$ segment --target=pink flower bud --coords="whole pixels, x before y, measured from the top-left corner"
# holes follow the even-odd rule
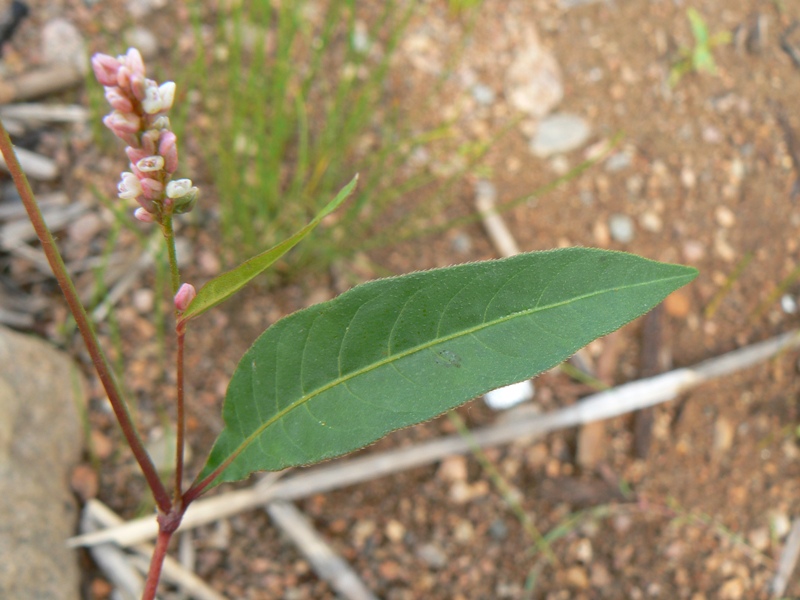
[[[174,298],[174,304],[177,311],[181,313],[185,311],[191,302],[196,296],[196,290],[191,284],[185,283],[180,286],[180,287]]]
[[[144,158],[150,155],[144,149],[140,148],[136,148],[128,146],[125,151],[132,165],[135,165],[139,161]]]
[[[161,197],[164,187],[162,183],[154,179],[145,177],[139,180],[143,194],[147,199],[155,200]]]
[[[105,87],[105,95],[106,99],[115,110],[125,113],[132,113],[134,110],[133,104],[128,97],[124,95],[119,87]]]
[[[99,83],[104,86],[115,86],[117,83],[117,72],[121,66],[119,61],[115,58],[106,54],[98,53],[93,56],[91,62],[95,76]]]
[[[103,122],[116,136],[121,137],[126,134],[137,133],[140,128],[140,118],[136,115],[132,113],[126,113],[115,110],[103,119]]]
[[[141,207],[134,210],[134,217],[138,220],[147,223],[151,223],[155,221],[155,216],[143,208]]]
[[[151,200],[148,199],[143,196],[140,196],[136,198],[137,203],[146,211],[152,214],[155,214],[157,209],[155,203]]]
[[[131,73],[138,74],[143,76],[145,73],[145,66],[140,52],[135,48],[129,48],[124,58],[125,65],[130,69]]]
[[[162,170],[164,166],[164,157],[157,155],[148,156],[141,159],[136,163],[136,167],[140,172],[145,173],[156,172]]]
[[[143,75],[137,74],[132,74],[130,77],[129,87],[132,94],[138,101],[143,102],[146,98],[146,94],[148,87],[148,82],[151,80],[146,80]]]
[[[158,153],[163,157],[165,162],[164,167],[165,171],[170,174],[174,173],[177,169],[178,163],[178,155],[176,143],[177,138],[174,132],[167,130],[162,130],[159,140]]]
[[[157,148],[160,135],[160,130],[148,129],[141,137],[141,148],[146,152],[148,156],[157,154],[158,152]]]
[[[120,87],[121,89],[126,90],[130,90],[130,84],[131,72],[126,66],[121,65],[117,72],[117,76],[116,85]]]

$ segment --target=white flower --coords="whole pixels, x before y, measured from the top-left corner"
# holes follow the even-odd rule
[[[136,168],[143,172],[151,172],[163,170],[165,162],[164,157],[157,155],[153,155],[140,159],[136,164]]]
[[[158,87],[154,81],[148,79],[145,91],[145,97],[142,101],[142,107],[147,114],[155,114],[169,110],[173,104],[176,86],[174,82],[166,82]]]
[[[189,179],[177,179],[169,182],[166,187],[166,193],[167,197],[174,199],[180,198],[188,194],[192,191],[192,181]]]
[[[123,199],[134,200],[141,195],[143,192],[139,179],[132,173],[128,172],[123,172],[121,175],[121,179],[118,186],[119,197]]]

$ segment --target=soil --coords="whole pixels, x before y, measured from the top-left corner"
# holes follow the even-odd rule
[[[800,35],[790,35],[800,9],[794,2],[699,0],[693,4],[713,33],[731,31],[731,43],[712,48],[717,74],[689,71],[671,88],[670,69],[693,42],[685,4],[675,1],[485,0],[475,13],[452,14],[443,0],[429,0],[410,24],[411,43],[401,45],[387,92],[420,129],[455,115],[457,145],[494,140],[484,160],[459,182],[447,218],[474,213],[475,181],[491,179],[501,204],[531,194],[614,143],[612,151],[583,172],[503,214],[522,251],[577,245],[611,248],[699,268],[699,278],[667,301],[649,329],[639,321],[623,329],[615,344],[603,339],[590,345],[587,356],[611,385],[694,363],[792,329],[796,324],[800,165],[794,156],[799,130],[800,69],[782,43],[800,53]],[[460,457],[297,502],[315,526],[379,597],[389,599],[767,598],[791,521],[800,514],[797,432],[800,386],[796,353],[788,352],[768,363],[699,387],[654,410],[645,457],[634,416],[607,421],[593,446],[574,430],[487,450],[487,455],[510,486],[528,518],[550,543],[538,546],[475,457]],[[262,329],[287,313],[336,294],[337,278],[323,273],[268,290],[252,288],[192,329],[188,358],[192,473],[202,464],[205,450],[221,427],[219,405],[236,360]],[[194,532],[198,573],[229,598],[333,598],[334,594],[263,512],[252,512]],[[591,138],[578,149],[548,159],[536,158],[528,148],[531,123],[504,100],[504,73],[524,39],[524,25],[534,26],[563,73],[564,99],[555,110],[581,115],[591,124]],[[161,349],[148,310],[154,295],[140,292],[122,298],[115,314],[123,336],[115,347],[111,327],[101,326],[101,334],[127,361],[126,381],[147,439],[156,444],[175,393],[163,376]],[[78,486],[83,498],[96,496],[129,519],[151,509],[144,484],[121,440],[95,381],[88,416],[96,486]],[[369,252],[339,266],[349,273],[400,272],[498,256],[480,224],[476,223]],[[130,25],[119,2],[88,3],[31,1],[32,15],[4,50],[5,69],[20,72],[37,65],[40,27],[60,15],[77,24],[92,51],[107,51],[107,40]],[[89,191],[93,185],[110,195],[124,161],[93,143],[89,129],[43,132],[33,149],[58,154],[65,177],[56,184],[89,203],[106,224],[113,221]],[[4,270],[29,293],[51,299],[35,328],[87,360],[78,339],[64,330],[65,314],[50,282],[33,276],[26,260],[7,255]],[[188,279],[205,280],[220,268],[221,249],[210,225],[185,225],[179,234],[192,242],[194,264],[187,267]],[[161,50],[192,53],[179,31],[190,28],[186,11],[149,2],[156,7],[138,22],[158,33]],[[545,411],[575,402],[592,389],[555,370],[536,379],[535,405]],[[455,431],[444,418],[391,435],[363,452],[376,452]],[[471,427],[490,424],[500,417],[478,399],[458,410]],[[62,235],[67,254],[103,251],[100,231],[88,243],[71,228]],[[424,103],[447,55],[464,54],[433,103]],[[112,588],[86,559],[86,598],[107,598]],[[490,103],[479,103],[463,84],[472,77],[494,93]],[[634,235],[625,241],[610,224],[621,215],[631,218]],[[452,157],[441,148],[429,157],[431,170],[446,169]],[[134,236],[122,230],[117,246],[132,255],[140,251]],[[86,102],[82,88],[52,100]],[[800,579],[794,577],[784,596],[800,598]],[[654,363],[643,350],[655,344],[660,358]],[[144,275],[140,286],[152,290],[152,276]],[[89,288],[93,277],[87,273],[78,283]],[[422,195],[406,199],[410,205],[428,200]]]

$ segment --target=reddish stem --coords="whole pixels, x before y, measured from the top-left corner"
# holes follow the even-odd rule
[[[160,528],[157,538],[156,544],[151,559],[150,566],[142,597],[142,600],[154,600],[157,590],[163,565],[167,552],[168,546],[172,536],[173,532],[164,530]]]
[[[177,503],[181,497],[184,461],[185,414],[184,389],[184,352],[185,328],[177,328],[176,332],[177,336],[176,376],[177,382],[177,412],[176,435],[176,462],[174,496],[174,501]]]
[[[87,315],[67,271],[54,239],[46,225],[26,177],[23,172],[15,155],[11,141],[5,128],[0,121],[0,149],[28,214],[30,220],[83,339],[95,368],[105,390],[124,435],[151,489],[159,509],[163,512],[170,511],[172,504],[168,494],[145,448],[133,423],[111,369],[95,335]]]

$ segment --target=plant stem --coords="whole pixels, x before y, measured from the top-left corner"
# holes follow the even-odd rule
[[[176,460],[174,494],[173,496],[176,503],[181,498],[183,473],[184,457],[185,420],[184,399],[184,350],[185,328],[179,328],[177,331],[177,350],[176,363],[177,397],[176,448]]]
[[[154,600],[160,578],[161,572],[166,555],[169,543],[173,533],[160,529],[157,538],[156,544],[151,559],[149,570],[142,597],[142,600]]]
[[[167,247],[170,270],[172,294],[174,296],[177,292],[180,286],[180,276],[177,258],[173,225],[173,214],[169,212],[163,216],[162,226],[162,230]]]
[[[177,342],[176,363],[176,408],[177,412],[176,421],[176,450],[175,477],[173,498],[176,503],[181,499],[184,458],[185,418],[184,385],[184,352],[185,326],[177,326],[176,331]],[[168,252],[168,260],[170,269],[171,289],[173,298],[180,286],[180,274],[178,265],[173,224],[173,214],[170,208],[163,216],[162,225],[162,230]],[[175,315],[176,321],[179,321],[180,314],[176,308]]]
[[[54,239],[43,218],[26,177],[22,170],[14,152],[12,143],[4,126],[0,123],[0,149],[28,214],[30,220],[83,339],[98,375],[102,383],[123,433],[139,465],[161,511],[168,512],[172,506],[169,496],[140,438],[109,364],[100,346],[87,315],[67,271]]]

